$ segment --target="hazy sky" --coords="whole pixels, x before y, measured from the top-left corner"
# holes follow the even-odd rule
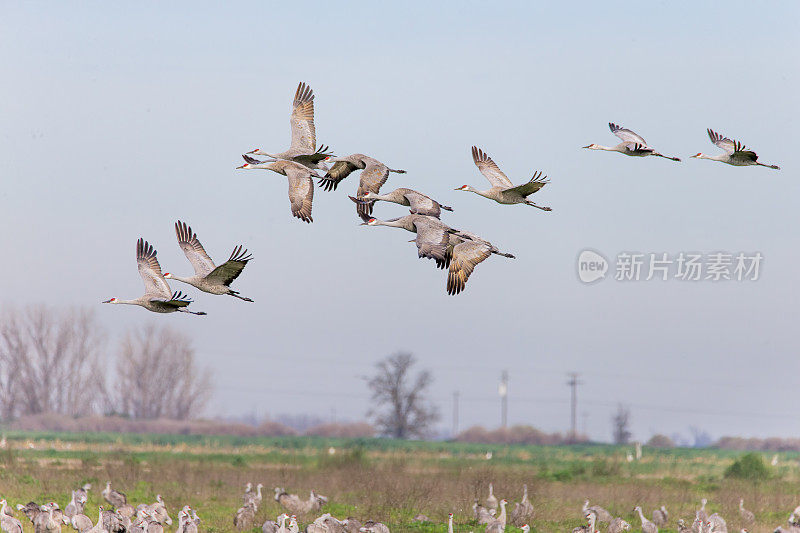
[[[592,438],[609,439],[611,413],[619,401],[631,407],[636,438],[702,427],[714,434],[797,436],[800,430],[796,413],[798,264],[798,68],[800,4],[791,1],[754,8],[751,2],[631,4],[627,2],[512,4],[466,3],[224,3],[4,3],[0,11],[0,62],[3,66],[0,135],[1,304],[91,305],[111,332],[158,319],[193,336],[200,359],[213,367],[216,394],[209,413],[313,413],[350,420],[364,417],[367,391],[361,378],[378,359],[398,349],[413,351],[437,379],[433,393],[449,429],[452,391],[461,391],[461,426],[499,423],[497,384],[502,369],[510,371],[509,422],[566,430],[569,415],[567,371],[580,371],[579,408]],[[409,234],[398,229],[360,227],[350,200],[358,179],[350,176],[334,194],[316,190],[311,226],[290,217],[285,178],[269,171],[235,171],[245,150],[288,148],[291,99],[300,80],[314,88],[318,139],[340,154],[367,153],[409,174],[392,176],[385,189],[408,185],[454,207],[445,222],[482,235],[518,259],[492,258],[478,267],[462,296],[446,295],[445,274],[417,256]],[[235,285],[256,304],[207,295],[173,281],[173,289],[188,290],[208,316],[155,315],[136,307],[99,305],[104,298],[137,298],[143,290],[135,265],[135,241],[141,235],[156,246],[164,270],[188,276],[192,269],[177,245],[172,225],[179,218],[190,223],[213,258],[221,262],[239,242],[256,256]],[[760,251],[765,259],[757,282],[604,281],[584,286],[576,277],[576,256],[586,247],[613,257],[619,252]],[[541,168],[552,180],[534,199],[555,209],[551,214],[523,206],[502,206],[454,187],[487,185],[468,154],[472,143],[483,147],[516,183]],[[718,153],[705,134],[707,126],[740,140],[783,169],[741,168],[687,158],[697,152]],[[608,121],[634,129],[661,151],[683,157],[683,163],[582,150],[589,143],[616,145]],[[382,203],[374,211],[382,218],[403,215],[404,207]]]

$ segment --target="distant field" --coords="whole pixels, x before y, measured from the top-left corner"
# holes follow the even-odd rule
[[[626,455],[632,448],[600,445],[556,446],[514,446],[435,442],[414,442],[373,439],[342,440],[311,437],[248,437],[167,435],[31,433],[8,432],[9,449],[0,450],[0,495],[12,504],[56,500],[62,507],[68,502],[70,489],[90,481],[98,490],[91,491],[88,512],[94,518],[101,503],[99,489],[108,479],[134,503],[151,502],[161,493],[176,519],[176,511],[186,503],[198,509],[206,532],[232,531],[232,518],[246,482],[263,483],[267,490],[256,520],[258,525],[282,512],[272,497],[272,488],[279,485],[306,498],[311,488],[331,498],[327,510],[338,517],[371,518],[385,522],[395,531],[446,531],[447,512],[456,513],[456,532],[483,531],[472,519],[471,502],[485,499],[489,482],[494,482],[495,494],[510,500],[509,510],[520,497],[523,483],[527,483],[535,512],[531,525],[536,532],[567,531],[582,523],[580,508],[585,497],[638,526],[631,509],[641,504],[649,516],[655,506],[666,505],[674,531],[677,518],[691,519],[701,497],[709,498],[709,508],[724,515],[731,533],[740,530],[738,503],[740,496],[758,518],[749,531],[770,531],[785,521],[790,511],[800,503],[800,453],[781,453],[768,482],[724,480],[723,472],[741,452],[704,449],[645,449],[642,461],[627,462]],[[425,524],[411,522],[421,512],[433,521]],[[303,525],[315,517],[303,517]]]

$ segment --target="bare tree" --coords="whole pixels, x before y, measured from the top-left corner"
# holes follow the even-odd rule
[[[125,335],[117,363],[117,383],[110,399],[113,409],[136,419],[168,418],[185,420],[199,415],[210,397],[211,389],[210,370],[198,370],[189,338],[167,327],[159,327],[151,324]]]
[[[411,368],[416,361],[411,353],[396,353],[379,362],[376,375],[366,380],[372,392],[373,407],[368,413],[382,434],[396,438],[423,437],[428,435],[431,426],[438,418],[438,414],[434,406],[430,405],[425,395],[433,380],[428,370],[420,371],[414,379],[410,374]]]
[[[619,404],[616,412],[612,418],[613,439],[616,444],[624,444],[628,443],[632,435],[629,430],[630,416],[630,410],[621,404]]]
[[[85,310],[72,310],[58,311],[42,306],[33,306],[22,310],[7,310],[0,318],[0,415],[5,419],[19,415],[53,412],[71,416],[83,416],[93,412],[101,398],[104,378],[101,371],[100,358],[104,344],[104,335],[92,312]]]

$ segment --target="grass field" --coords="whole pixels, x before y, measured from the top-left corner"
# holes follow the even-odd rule
[[[305,498],[311,488],[331,499],[325,510],[340,518],[351,516],[382,521],[394,531],[446,531],[447,512],[455,512],[457,532],[484,531],[472,520],[472,501],[485,499],[489,482],[494,484],[496,496],[509,499],[509,511],[520,498],[523,484],[527,483],[535,512],[531,527],[538,532],[567,531],[583,523],[580,508],[585,497],[629,521],[637,531],[639,523],[631,509],[641,504],[648,516],[656,506],[665,505],[670,512],[671,531],[679,517],[690,521],[701,497],[708,497],[710,510],[719,512],[727,519],[729,532],[740,530],[738,504],[740,496],[757,517],[749,531],[773,531],[800,502],[800,454],[782,452],[769,480],[759,482],[725,479],[723,472],[741,453],[706,449],[645,449],[642,461],[627,462],[628,447],[583,445],[551,447],[391,441],[380,439],[339,440],[309,437],[256,438],[156,435],[8,433],[9,449],[0,450],[0,495],[11,503],[56,501],[64,508],[71,489],[89,481],[93,486],[86,512],[94,519],[101,501],[99,490],[108,479],[134,503],[152,503],[158,493],[164,497],[174,520],[184,503],[197,509],[205,532],[233,531],[232,520],[246,482],[264,483],[266,496],[257,516],[258,531],[265,518],[274,519],[282,510],[272,498],[272,488],[279,485]],[[418,512],[429,516],[431,524],[411,521]],[[315,517],[301,517],[302,526]]]

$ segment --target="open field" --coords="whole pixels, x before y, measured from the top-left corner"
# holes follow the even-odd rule
[[[585,497],[638,526],[631,509],[641,504],[648,516],[656,506],[667,505],[672,531],[678,518],[691,519],[701,497],[709,498],[709,508],[727,518],[729,532],[740,530],[738,503],[740,496],[757,517],[749,531],[772,531],[800,502],[800,453],[782,453],[769,481],[755,482],[724,479],[723,471],[741,453],[721,450],[645,449],[642,461],[626,462],[630,448],[590,445],[551,447],[389,441],[380,439],[339,440],[308,437],[257,438],[154,435],[7,433],[9,449],[0,450],[0,495],[12,503],[56,501],[64,508],[71,489],[89,481],[93,486],[87,507],[89,516],[96,518],[101,486],[109,479],[133,504],[154,502],[157,493],[163,496],[174,520],[184,503],[198,509],[205,531],[232,531],[232,518],[246,482],[264,483],[265,497],[256,519],[258,525],[282,512],[272,497],[272,488],[278,485],[305,498],[312,488],[331,499],[326,509],[335,516],[381,520],[395,531],[446,531],[447,512],[456,513],[456,532],[483,531],[473,520],[471,506],[475,498],[485,499],[489,481],[494,483],[496,496],[509,499],[509,511],[519,499],[523,483],[527,483],[535,512],[532,526],[535,531],[568,531],[583,523],[580,508]],[[412,523],[418,512],[427,515],[434,523]],[[315,517],[301,517],[303,525]]]

